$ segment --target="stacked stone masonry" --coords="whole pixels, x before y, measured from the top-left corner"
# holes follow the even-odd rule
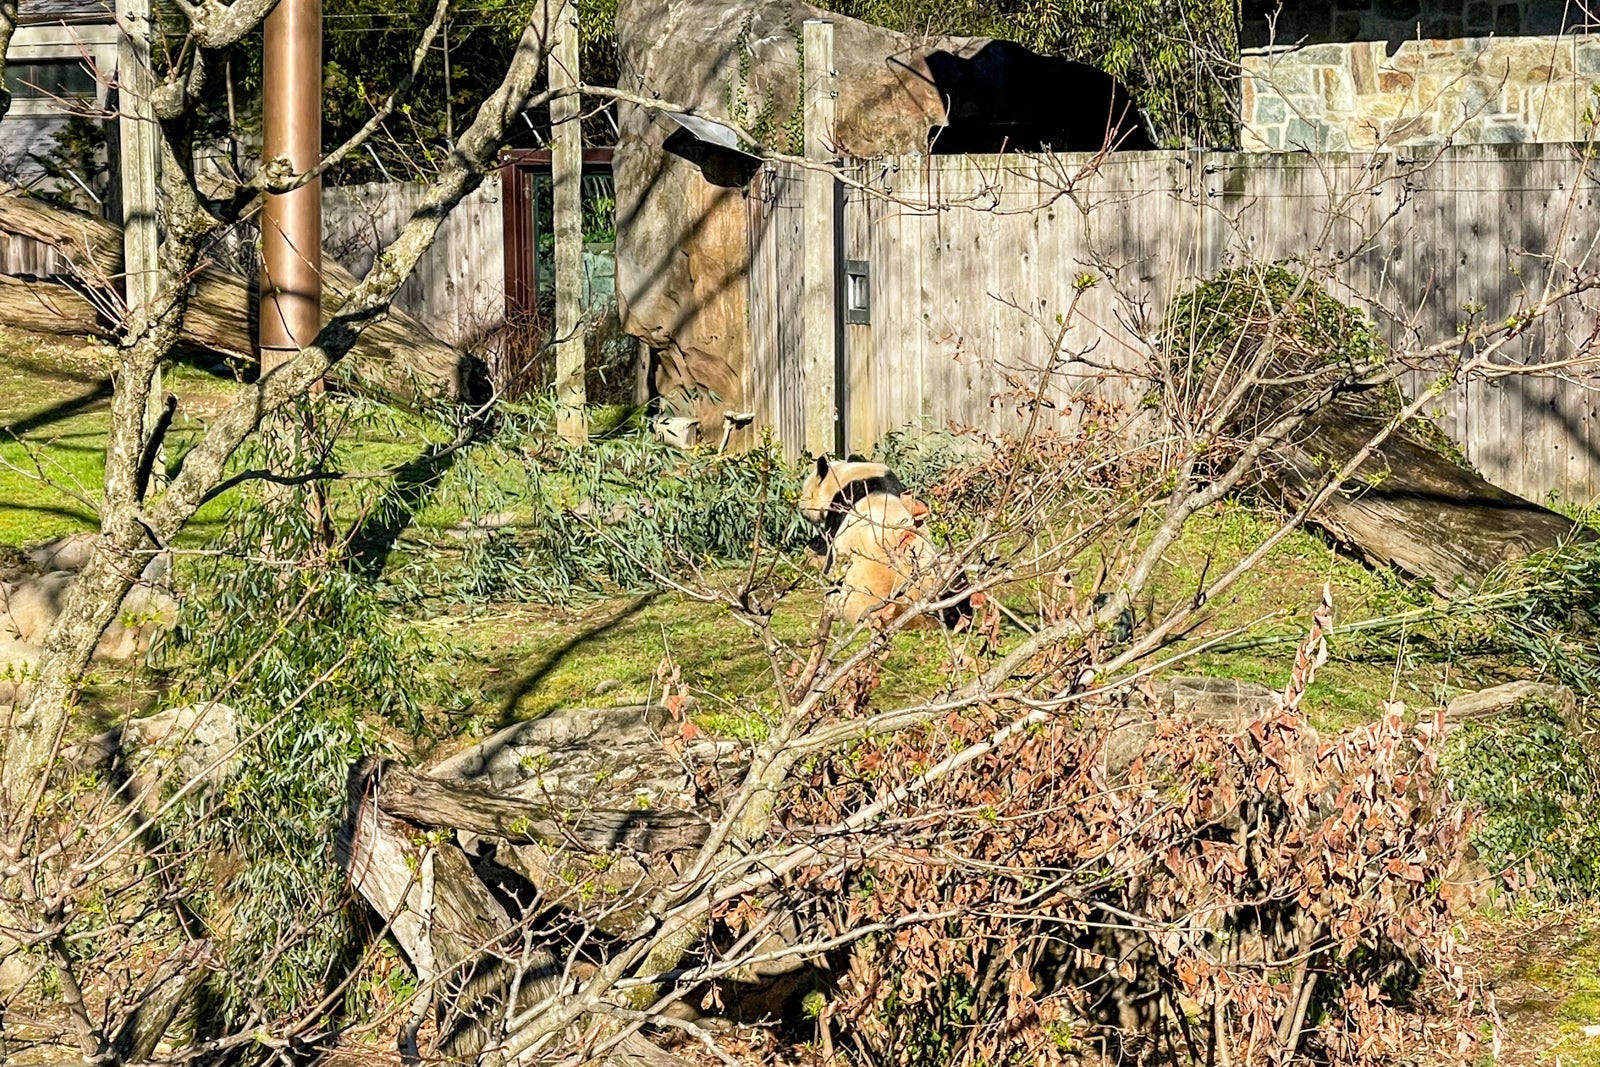
[[[1589,140],[1596,112],[1600,112],[1600,37],[1591,33],[1539,37],[1473,37],[1450,39],[1407,39],[1395,45],[1385,40],[1249,49],[1244,52],[1241,92],[1241,143],[1246,151],[1337,151],[1447,144],[1560,142]]]

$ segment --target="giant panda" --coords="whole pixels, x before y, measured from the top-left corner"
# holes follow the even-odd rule
[[[798,504],[803,517],[821,530],[810,547],[823,558],[825,570],[837,562],[845,568],[829,599],[829,605],[844,623],[853,627],[866,618],[879,625],[887,625],[920,600],[942,598],[945,578],[939,552],[927,532],[928,507],[913,497],[889,467],[852,457],[844,461],[832,461],[821,455],[801,486]],[[972,617],[972,603],[965,601],[940,612],[940,621],[953,627]],[[933,622],[925,615],[909,625],[929,625]]]

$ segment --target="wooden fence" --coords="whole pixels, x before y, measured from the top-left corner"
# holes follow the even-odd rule
[[[1148,364],[1151,339],[1172,299],[1199,278],[1231,265],[1299,257],[1341,260],[1339,295],[1365,305],[1396,346],[1451,345],[1474,307],[1498,322],[1524,308],[1554,267],[1558,284],[1596,269],[1598,165],[1584,162],[1582,144],[1457,147],[1412,158],[1394,154],[1127,153],[1092,167],[1086,156],[904,157],[853,165],[845,172],[875,192],[846,187],[837,228],[841,261],[864,261],[869,272],[868,323],[848,325],[836,381],[806,385],[801,375],[802,175],[792,171],[768,172],[751,195],[750,390],[760,419],[794,452],[804,448],[804,405],[837,403],[848,447],[865,448],[897,428],[973,426],[996,432],[1021,430],[1016,393],[1038,381],[1049,359],[1055,316],[1072,306],[1075,279],[1088,273],[1098,280],[1081,298],[1063,348],[1088,355],[1051,375],[1057,397],[1082,384],[1128,397],[1140,386],[1101,367],[1131,370]],[[1600,493],[1600,436],[1593,369],[1578,369],[1561,379],[1511,376],[1453,391],[1440,402],[1440,421],[1488,478],[1530,497],[1554,492],[1585,503]],[[1497,357],[1503,363],[1565,360],[1595,336],[1600,293],[1570,300]],[[1070,428],[1080,415],[1076,408],[1051,415],[1057,428]]]
[[[395,305],[421,319],[438,338],[454,346],[477,349],[505,323],[505,282],[500,177],[496,173],[465,198],[441,225],[435,241],[396,295]],[[322,200],[325,251],[359,278],[369,270],[376,252],[392,240],[422,201],[426,185],[396,182],[324,188]],[[0,234],[0,274],[71,277],[73,268],[52,246],[24,237]],[[228,233],[215,250],[230,268],[250,273],[256,269],[255,228],[241,225]]]
[[[395,305],[419,318],[434,335],[452,346],[476,348],[505,323],[504,238],[499,175],[490,175],[478,189],[464,199],[441,225],[436,239],[397,294]],[[324,250],[359,278],[366,274],[377,251],[392,241],[421,202],[427,186],[416,183],[378,183],[325,188],[323,195]]]

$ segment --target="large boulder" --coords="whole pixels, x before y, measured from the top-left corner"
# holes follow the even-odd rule
[[[99,540],[99,535],[94,533],[78,533],[63,536],[28,549],[24,554],[26,559],[41,572],[66,571],[79,572],[86,566]]]
[[[30,647],[42,645],[50,628],[64,606],[78,572],[87,564],[98,541],[98,534],[75,534],[27,550],[25,560],[43,573],[17,574],[11,582],[0,582],[0,641]],[[137,583],[124,599],[119,612],[98,643],[94,657],[104,660],[126,660],[145,653],[157,635],[175,625],[178,605],[167,589],[171,567],[171,555],[162,551],[148,560]]]
[[[702,117],[731,119],[778,153],[798,154],[801,24],[814,16],[832,21],[837,85],[835,140],[839,154],[859,158],[927,151],[1070,150],[1098,149],[1111,133],[1119,148],[1152,147],[1128,95],[1113,78],[1083,65],[1042,57],[1012,43],[982,38],[912,36],[831,13],[795,0],[620,0],[615,21],[625,90],[691,107]],[[755,384],[749,380],[746,277],[750,255],[746,184],[752,174],[718,148],[698,142],[670,115],[623,102],[614,164],[617,204],[617,289],[625,329],[658,350],[655,389],[672,410],[699,418],[702,434],[717,438],[724,410],[748,410]]]

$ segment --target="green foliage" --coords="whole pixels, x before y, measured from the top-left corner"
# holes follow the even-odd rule
[[[804,151],[803,117],[803,100],[799,92],[795,92],[793,104],[786,115],[779,115],[776,99],[769,94],[757,99],[752,92],[752,72],[755,58],[751,40],[753,16],[746,15],[733,46],[737,61],[735,71],[723,87],[721,104],[724,114],[750,134],[758,146],[784,153],[799,154]],[[803,34],[791,16],[786,15],[787,30],[794,43],[796,70],[804,68],[804,49]]]
[[[1547,887],[1557,896],[1568,898],[1593,894],[1600,889],[1600,825],[1593,817],[1600,799],[1593,771],[1584,757],[1584,751],[1554,708],[1533,702],[1495,723],[1466,723],[1450,738],[1444,763],[1459,796],[1482,808],[1484,819],[1472,835],[1472,842],[1491,871],[1529,866],[1549,880]]]
[[[1238,53],[1238,10],[1236,0],[1111,0],[1027,0],[981,0],[961,5],[931,0],[833,0],[825,6],[840,13],[906,32],[986,36],[1011,40],[1039,52],[1087,63],[1123,79],[1151,120],[1161,142],[1174,146],[1203,145],[1221,147],[1235,145],[1235,67]]]
[[[459,563],[429,554],[389,578],[414,594],[430,596],[442,591],[465,597],[513,596],[560,603],[608,592],[659,589],[658,575],[681,573],[687,568],[748,561],[759,525],[763,551],[791,552],[803,546],[812,533],[793,505],[800,474],[786,466],[770,442],[743,454],[718,454],[705,446],[688,453],[671,448],[644,434],[624,433],[594,441],[578,451],[548,444],[541,418],[508,417],[497,436],[470,463],[453,471],[449,493],[467,514],[483,515],[510,509],[517,515],[516,527],[470,539]]]
[[[1177,298],[1169,311],[1164,332],[1169,350],[1193,361],[1196,370],[1204,369],[1233,350],[1242,335],[1270,327],[1304,352],[1324,354],[1329,362],[1337,360],[1356,366],[1381,362],[1388,349],[1364,313],[1331,297],[1317,281],[1304,279],[1289,261],[1225,269]]]
[[[1223,364],[1247,336],[1261,337],[1270,328],[1280,345],[1292,352],[1296,373],[1315,365],[1329,366],[1338,363],[1354,371],[1383,364],[1389,348],[1367,314],[1334,298],[1315,279],[1305,279],[1291,261],[1252,265],[1224,270],[1174,300],[1164,325],[1163,340],[1178,380],[1206,381],[1206,373]],[[1400,429],[1402,434],[1470,469],[1465,453],[1431,421],[1416,418]],[[1393,417],[1399,412],[1405,400],[1397,385],[1387,382],[1375,388],[1376,413]]]
[[[583,239],[586,244],[598,244],[614,243],[616,238],[616,203],[614,193],[605,193],[583,197],[582,202],[582,221]]]
[[[351,763],[382,744],[373,724],[387,720],[407,729],[416,726],[426,659],[414,632],[392,619],[368,582],[335,560],[318,559],[304,501],[293,492],[280,499],[236,508],[198,571],[173,647],[184,689],[199,699],[217,699],[236,709],[247,742],[232,773],[214,794],[194,799],[175,812],[165,829],[175,843],[199,857],[191,874],[206,888],[196,906],[209,920],[230,930],[225,949],[230,963],[211,992],[220,1018],[238,1019],[253,998],[285,1011],[320,995],[351,942],[353,930],[344,910],[348,892],[331,850],[343,812],[345,778]],[[219,868],[238,868],[231,878],[212,875]]]
[[[927,990],[921,1003],[907,1004],[900,995],[897,982],[891,983],[878,1012],[878,1021],[884,1033],[893,1035],[888,1051],[905,1067],[933,1067],[952,1063],[958,1059],[963,1035],[970,1032],[975,1024],[976,992],[971,981],[961,974],[949,974],[939,981],[936,988]],[[996,1067],[1013,1063],[1009,1058],[996,1061]]]
[[[1600,572],[1600,546],[1593,541],[1577,540],[1566,545],[1510,563],[1486,582],[1482,595],[1487,603],[1476,638],[1483,648],[1506,660],[1522,664],[1587,696],[1600,695]]]
[[[536,0],[476,0],[471,6],[456,6],[413,83],[407,99],[370,142],[370,149],[351,154],[331,171],[336,184],[385,180],[385,172],[397,181],[430,179],[447,148],[451,127],[457,136],[470,124],[479,105],[500,83],[522,33],[537,5]],[[436,8],[435,0],[327,0],[324,6],[323,144],[338,145],[354,134],[407,76],[415,49]],[[230,122],[226,91],[210,95],[203,119],[208,135],[223,137],[230,131],[248,146],[260,137],[261,35],[258,29],[230,51],[216,73],[232,80],[234,113]],[[585,79],[596,84],[615,84],[618,72],[614,32],[616,0],[579,0],[581,66]],[[156,52],[176,56],[185,45],[187,25],[175,8],[157,5],[162,37]],[[449,72],[446,78],[443,45],[448,38]]]

